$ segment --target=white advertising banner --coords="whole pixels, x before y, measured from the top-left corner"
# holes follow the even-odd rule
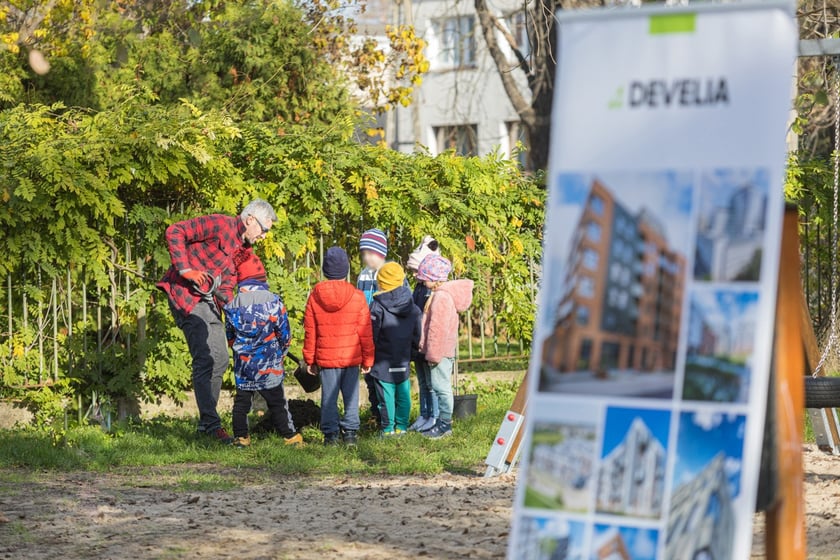
[[[554,104],[541,296],[529,376],[529,398],[509,557],[516,559],[720,560],[749,558],[772,349],[782,214],[786,130],[798,35],[792,4],[766,3],[591,12],[560,15],[557,79]]]

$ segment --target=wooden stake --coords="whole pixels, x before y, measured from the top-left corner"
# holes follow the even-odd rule
[[[789,266],[799,262],[798,216],[796,210],[788,209],[784,216],[781,251],[776,319],[776,343],[775,347],[776,387],[770,388],[775,391],[777,457],[779,486],[777,503],[766,512],[767,558],[771,560],[806,560],[806,533],[804,503],[804,473],[802,459],[802,450],[804,423],[804,386],[805,360],[803,343],[801,285],[799,266]]]

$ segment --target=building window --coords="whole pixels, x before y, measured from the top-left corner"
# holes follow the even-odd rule
[[[588,306],[578,306],[576,314],[576,321],[578,325],[584,326],[588,325],[589,321],[590,314]]]
[[[610,266],[610,280],[616,283],[620,282],[622,275],[622,267],[620,263],[614,260]]]
[[[604,200],[599,196],[595,194],[591,194],[589,201],[589,207],[592,212],[598,216],[603,216],[604,212]]]
[[[477,125],[473,124],[465,125],[451,125],[436,127],[433,129],[438,153],[453,149],[457,154],[465,156],[475,155],[477,152]]]
[[[528,59],[531,53],[530,38],[528,32],[528,17],[526,11],[522,10],[511,14],[507,19],[508,27],[514,39],[515,45],[524,58]]]
[[[593,343],[591,339],[585,337],[581,342],[578,360],[578,369],[585,370],[590,368],[590,363],[592,352]]]
[[[622,309],[626,308],[629,302],[629,298],[627,292],[622,290],[618,294],[617,307],[622,308]]]
[[[471,68],[475,66],[476,58],[475,23],[473,16],[456,16],[433,21],[433,32],[438,41],[438,50],[436,58],[437,66],[442,69],[451,68]]]
[[[586,226],[586,234],[590,242],[597,243],[601,240],[601,234],[602,228],[598,223],[594,222],[588,222]]]
[[[578,294],[582,297],[590,298],[594,297],[595,287],[595,283],[593,278],[586,276],[580,278],[578,285]]]
[[[583,253],[583,265],[588,269],[592,271],[597,271],[599,264],[599,256],[597,252],[591,249],[585,249]]]
[[[631,282],[631,269],[628,267],[622,267],[621,283],[625,286],[629,286]]]

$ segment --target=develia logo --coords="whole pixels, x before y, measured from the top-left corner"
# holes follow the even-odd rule
[[[617,88],[608,102],[609,109],[619,109],[626,105],[630,109],[647,108],[668,108],[673,106],[684,107],[711,107],[719,105],[728,105],[730,100],[728,83],[725,77],[717,78],[687,78],[671,80],[655,79],[648,81],[631,81],[628,85]]]

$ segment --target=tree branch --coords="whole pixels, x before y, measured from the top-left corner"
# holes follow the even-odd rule
[[[45,4],[38,6],[34,6],[25,12],[16,7],[9,2],[2,2],[2,6],[8,8],[8,17],[18,25],[18,44],[26,44],[45,18],[52,10],[57,2],[57,0],[48,0]]]
[[[531,125],[535,120],[534,110],[519,88],[511,72],[512,68],[496,38],[495,31],[498,25],[497,18],[490,10],[486,0],[475,0],[475,7],[484,38],[491,56],[495,64],[503,86],[515,111],[526,125]]]
[[[497,17],[492,17],[496,29],[500,31],[512,50],[523,70],[527,75],[531,73],[530,65],[522,53],[515,39],[509,30],[501,22]]]

